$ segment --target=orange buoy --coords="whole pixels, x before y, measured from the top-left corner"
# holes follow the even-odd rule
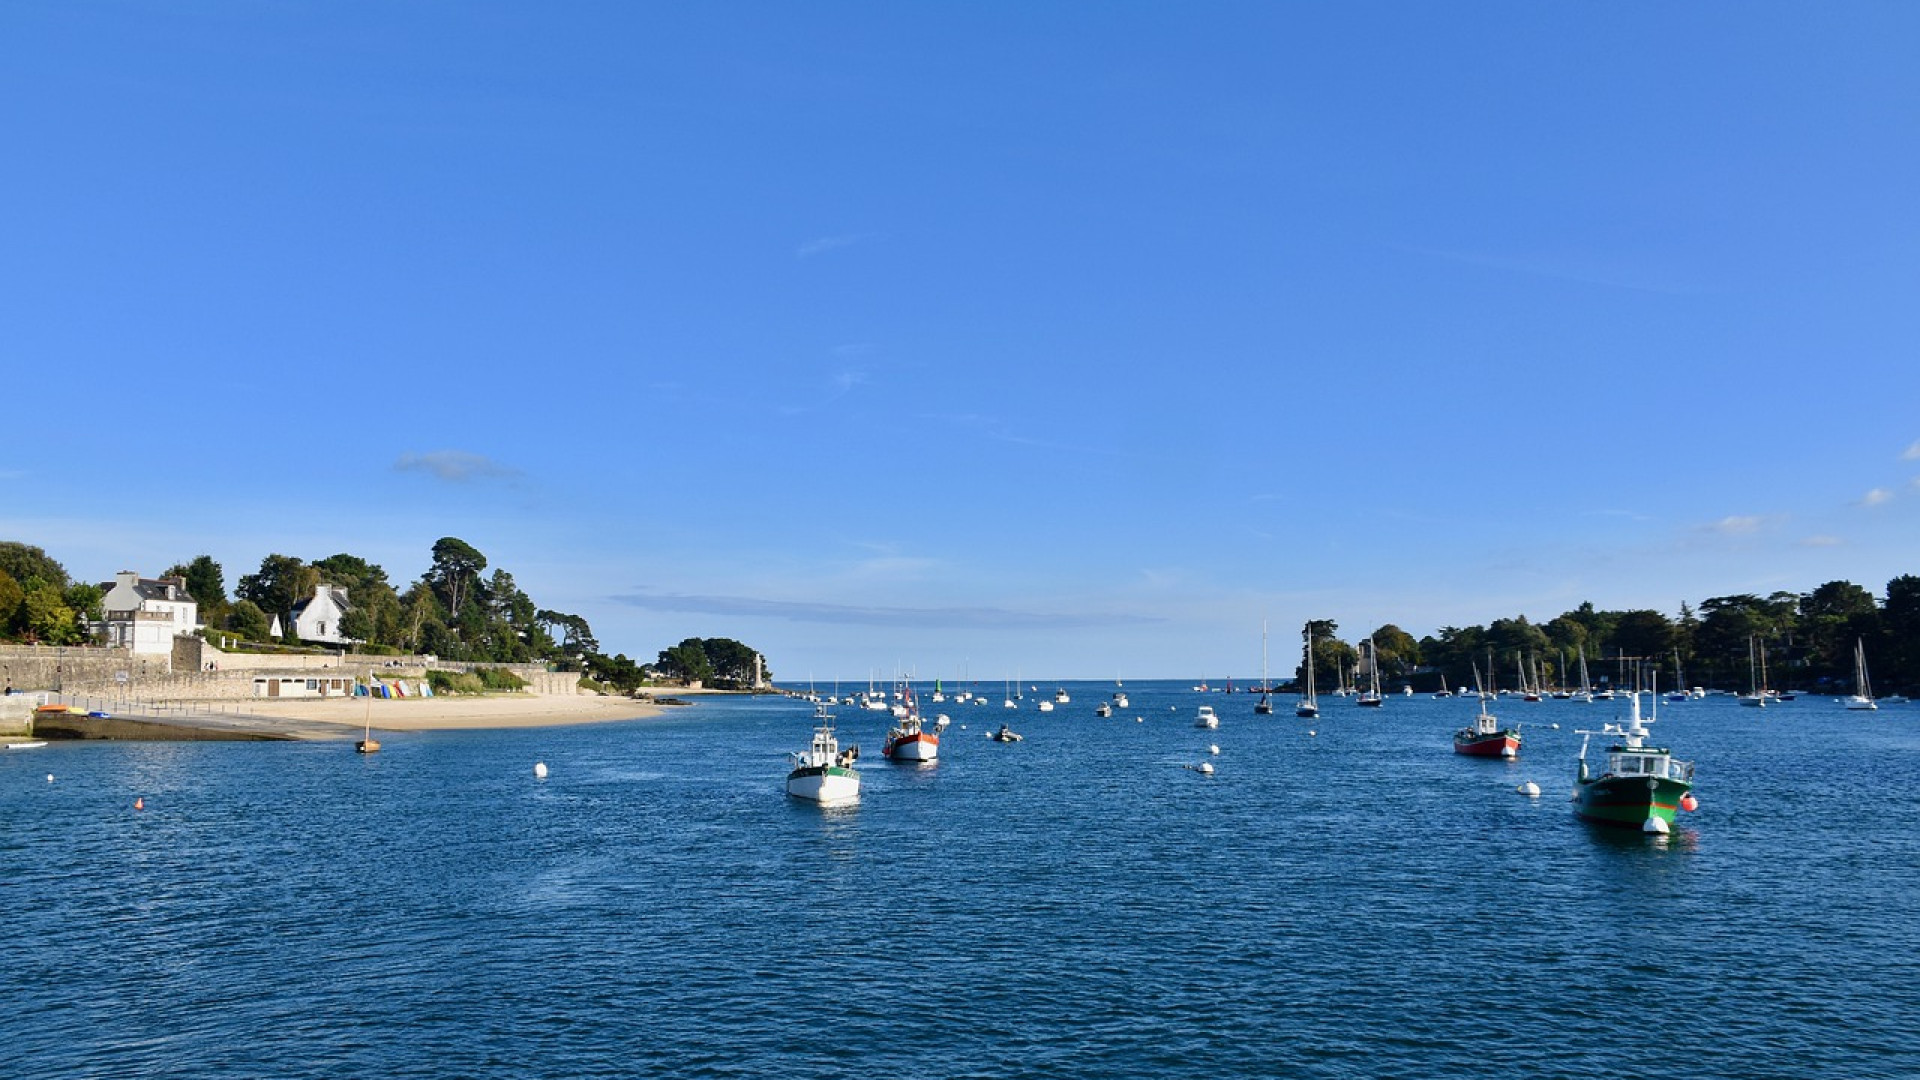
[[[1698,802],[1692,793],[1688,792],[1682,796],[1679,803],[1680,809],[1690,812],[1697,810]]]
[[[143,798],[137,796],[133,807],[137,810],[144,810],[144,803]]]

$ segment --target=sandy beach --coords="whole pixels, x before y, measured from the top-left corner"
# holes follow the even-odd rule
[[[298,701],[257,699],[247,702],[245,712],[257,717],[292,722],[304,728],[321,725],[360,731],[369,721],[375,731],[420,731],[535,727],[590,723],[650,717],[672,707],[623,697],[504,694],[499,695],[390,699],[343,698]],[[689,698],[701,691],[662,690],[661,697]]]

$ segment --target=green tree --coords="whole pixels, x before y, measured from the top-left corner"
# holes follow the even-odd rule
[[[292,634],[292,610],[295,605],[312,596],[320,580],[320,572],[297,557],[271,554],[263,559],[258,573],[241,577],[236,588],[236,596],[254,603],[263,611],[280,618],[284,634]]]
[[[587,661],[587,669],[592,679],[624,692],[630,692],[645,684],[646,670],[623,654],[610,657],[596,654]]]
[[[228,598],[225,590],[223,566],[204,553],[185,564],[176,564],[168,569],[163,576],[176,576],[185,580],[188,592],[197,604],[203,616],[222,610],[228,605]]]
[[[549,655],[565,664],[575,665],[588,656],[598,653],[599,646],[586,619],[580,616],[544,609],[540,609],[535,615],[550,641],[557,636],[558,642],[551,645]]]
[[[1847,581],[1833,581],[1822,585],[1800,598],[1799,615],[1793,630],[1793,641],[1802,651],[1805,670],[1817,676],[1850,678],[1853,672],[1853,651],[1856,638],[1877,627],[1879,610],[1873,595],[1864,588]]]
[[[1920,689],[1920,576],[1903,575],[1888,581],[1884,608],[1881,614],[1882,627],[1886,637],[1886,657],[1882,664],[1883,670],[1875,673],[1877,685],[1891,692],[1912,693]]]
[[[28,588],[37,580],[53,586],[57,591],[65,589],[71,582],[64,567],[39,547],[11,541],[0,542],[0,571],[4,571],[24,588]]]
[[[186,563],[176,563],[163,573],[162,577],[179,577],[185,581],[187,593],[196,602],[199,617],[205,625],[216,627],[224,625],[225,617],[231,605],[225,591],[223,566],[207,555],[201,555]]]
[[[100,623],[102,617],[102,603],[105,593],[97,584],[74,583],[62,593],[62,600],[74,611],[76,617],[83,625]]]
[[[1382,677],[1404,680],[1420,662],[1420,653],[1417,641],[1409,634],[1396,625],[1390,623],[1377,628],[1370,637],[1376,651]]]
[[[739,689],[752,688],[758,655],[757,651],[735,640],[724,638],[713,638],[701,642],[715,685]]]
[[[1660,612],[1645,609],[1623,612],[1615,626],[1613,641],[1616,649],[1625,652],[1627,656],[1660,661],[1664,659],[1672,649],[1674,637],[1672,623]]]
[[[26,593],[18,581],[7,571],[0,569],[0,635],[17,638],[24,624],[24,604]]]
[[[78,642],[80,634],[73,609],[65,603],[60,589],[42,580],[37,580],[35,584],[25,590],[24,604],[24,633],[29,640],[50,645],[63,645]]]
[[[688,683],[703,682],[713,677],[714,673],[701,639],[689,637],[673,648],[661,652],[656,667],[667,677]]]
[[[252,642],[265,642],[270,634],[270,620],[265,611],[252,600],[241,599],[231,605],[226,626],[242,640]]]
[[[377,633],[377,624],[374,616],[365,605],[354,604],[343,613],[340,620],[339,628],[341,635],[355,641],[372,643]]]
[[[480,580],[479,575],[487,567],[487,560],[476,548],[457,538],[444,537],[434,543],[432,550],[432,565],[422,578],[433,590],[453,622],[460,622],[464,614],[464,607],[471,600]]]
[[[451,640],[444,623],[444,611],[432,589],[422,582],[409,589],[400,601],[402,610],[402,624],[394,643],[409,652],[420,653],[431,651],[428,647],[428,642],[445,642]],[[435,653],[441,655],[452,657],[450,653]]]

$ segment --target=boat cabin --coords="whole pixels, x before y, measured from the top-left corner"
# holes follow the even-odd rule
[[[1693,763],[1672,760],[1666,748],[1645,746],[1633,747],[1616,743],[1609,748],[1606,775],[1620,777],[1642,777],[1671,780],[1683,783],[1692,783]]]

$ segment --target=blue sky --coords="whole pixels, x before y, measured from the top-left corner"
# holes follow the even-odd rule
[[[1666,611],[1711,596],[1920,574],[1920,64],[1920,6],[1908,4],[909,4],[15,3],[1,7],[0,344],[15,425],[0,459],[0,536],[43,546],[83,580],[212,554],[233,582],[268,554],[362,554],[410,581],[441,535],[466,539],[546,606],[586,615],[606,649],[643,659],[687,636],[731,636],[763,649],[782,678],[857,679],[898,669],[979,680],[1256,675],[1263,618],[1288,652],[1302,620],[1332,617],[1350,638],[1390,620],[1416,634],[1521,614],[1543,620],[1579,604]]]

